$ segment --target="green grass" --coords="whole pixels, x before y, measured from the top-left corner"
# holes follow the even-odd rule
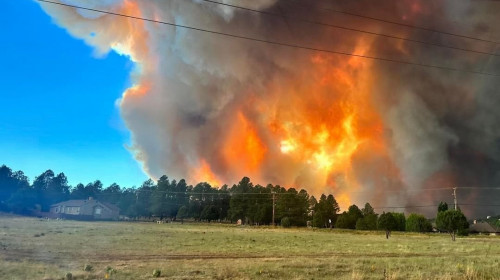
[[[447,234],[424,234],[394,233],[388,241],[383,232],[371,232],[300,229],[289,229],[212,224],[166,224],[111,222],[45,221],[31,218],[0,216],[0,279],[62,279],[70,271],[75,279],[106,279],[106,272],[113,270],[107,279],[153,279],[153,270],[160,269],[162,279],[385,279],[469,279],[500,279],[500,237],[477,236],[457,239],[454,243]],[[92,265],[92,271],[84,271],[84,265]]]

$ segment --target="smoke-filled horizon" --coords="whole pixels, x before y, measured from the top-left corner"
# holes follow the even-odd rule
[[[278,184],[287,187],[303,188],[314,194],[333,192],[343,209],[352,203],[361,204],[368,201],[381,205],[407,205],[430,204],[443,200],[451,202],[451,187],[492,188],[500,183],[500,110],[499,80],[495,77],[455,71],[448,71],[272,45],[78,9],[43,3],[42,8],[72,35],[95,47],[96,55],[103,55],[112,50],[128,56],[137,65],[131,76],[134,86],[125,91],[118,103],[122,116],[132,136],[131,152],[153,179],[167,173],[171,177],[219,184],[236,182],[244,176],[250,177],[253,182]],[[500,64],[496,56],[432,46],[307,23],[296,19],[301,18],[379,33],[490,53],[497,52],[495,44],[451,36],[332,12],[325,8],[349,11],[378,18],[462,34],[500,42],[497,12],[499,4],[488,1],[367,1],[286,1],[272,0],[223,2],[284,15],[283,17],[266,15],[197,0],[117,0],[97,1],[63,0],[64,3],[249,37],[341,52],[489,73],[500,73]],[[500,192],[489,189],[467,189],[458,194],[459,202],[467,204],[494,204],[500,196]],[[484,214],[494,212],[493,207],[463,207],[466,214]],[[449,187],[450,191],[430,191],[425,189]]]

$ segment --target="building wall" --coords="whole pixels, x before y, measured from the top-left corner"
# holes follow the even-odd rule
[[[98,206],[95,207],[101,207],[101,212],[102,213],[98,214],[94,211],[94,218],[99,219],[118,219],[119,213],[117,213],[111,209],[107,207],[103,207],[102,205]]]
[[[92,216],[96,219],[118,219],[118,217],[119,213],[118,213],[98,202],[94,201],[89,201],[89,202],[82,206],[81,213],[83,215],[87,215]],[[100,214],[97,210],[96,209],[100,209]]]
[[[78,215],[80,214],[80,209],[82,209],[78,206],[71,206],[59,205],[61,206],[51,207],[50,212],[52,213],[59,214]]]
[[[76,216],[87,219],[102,219],[111,220],[118,219],[120,212],[108,207],[97,201],[93,200],[89,200],[80,206],[67,206],[63,204],[56,206],[50,208],[50,212],[53,213],[58,214],[62,217],[68,218],[72,216]]]

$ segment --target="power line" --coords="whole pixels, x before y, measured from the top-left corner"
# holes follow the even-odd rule
[[[385,58],[357,54],[310,47],[294,44],[268,40],[238,35],[217,31],[183,25],[162,21],[139,17],[117,13],[113,12],[90,8],[45,0],[35,0],[37,1],[57,5],[107,14],[123,17],[166,25],[192,30],[239,39],[286,47],[306,50],[348,56],[356,57],[373,60],[410,65],[417,66],[425,68],[451,71],[482,75],[500,77],[500,74],[476,71],[429,64]]]
[[[462,204],[457,204],[458,206],[462,205],[463,206],[484,206],[489,207],[496,206],[500,207],[500,205],[498,204],[468,204],[460,203]]]
[[[437,207],[440,205],[415,205],[411,206],[384,206],[372,207],[375,209],[392,209],[405,208],[403,209],[412,208],[420,208],[433,207]],[[457,207],[463,206],[467,206],[486,207],[500,207],[500,204],[457,204]]]
[[[190,191],[182,192],[169,191],[157,190],[145,190],[135,189],[136,192],[151,192],[170,194],[200,195],[226,195],[230,196],[233,195],[272,195],[272,192],[257,193],[253,192],[232,192],[228,190],[227,192],[218,192],[218,188],[216,192],[188,192]],[[447,190],[448,191],[453,190],[453,188],[425,188],[423,189],[416,189],[390,190],[385,190],[377,191],[377,193],[398,193],[412,192],[435,191]],[[457,187],[457,189],[465,189],[488,190],[500,190],[500,188],[488,187]],[[353,194],[362,193],[372,193],[374,190],[367,190],[363,191],[342,192],[345,193]],[[299,195],[300,192],[295,193],[283,192],[276,192],[275,195]]]
[[[500,190],[500,187],[457,187],[457,189],[485,189]]]
[[[272,195],[272,193],[271,192],[267,193],[248,193],[228,192],[224,192],[220,193],[214,192],[175,192],[156,190],[138,190],[135,192],[152,192],[170,194],[175,194],[196,195],[225,195],[229,196],[234,195]],[[292,193],[285,192],[281,193],[274,193],[277,195],[299,195],[299,193]]]
[[[388,209],[386,208],[392,209],[405,208],[403,209],[410,208],[419,208],[434,207],[438,207],[438,205],[416,205],[412,206],[382,206],[372,207],[375,209]]]
[[[413,192],[430,191],[449,190],[451,190],[451,188],[428,188],[426,189],[412,189],[394,190],[387,190],[377,191],[377,193],[392,193],[409,192]],[[350,194],[364,193],[373,192],[373,190],[367,190],[363,191],[358,191],[346,192]]]
[[[383,19],[354,13],[335,9],[331,8],[327,8],[323,7],[322,9],[328,11],[351,16],[372,20],[391,24],[396,25],[402,26],[410,28],[422,30],[430,32],[439,33],[451,36],[473,40],[475,40],[495,44],[499,44],[500,42],[479,38],[469,36],[460,34],[453,33],[445,31],[430,28],[421,26],[414,25],[393,21]],[[291,0],[294,2],[299,2],[301,1],[295,0]],[[301,4],[304,6],[306,5]]]
[[[500,57],[499,54],[468,49],[459,47],[451,46],[435,43],[414,39],[401,37],[382,33],[368,31],[354,28],[346,27],[328,23],[311,20],[305,18],[297,17],[293,17],[282,14],[275,13],[261,10],[251,9],[251,8],[234,5],[211,0],[199,0],[206,2],[230,7],[243,10],[266,15],[271,16],[275,16],[283,18],[293,19],[307,23],[317,25],[346,30],[349,31],[358,32],[376,36],[386,37],[387,38],[405,41],[421,44],[439,47],[466,52],[470,52],[480,54],[495,56]]]

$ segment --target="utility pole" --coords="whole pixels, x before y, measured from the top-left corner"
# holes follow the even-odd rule
[[[454,205],[454,209],[457,210],[457,204],[456,189],[458,188],[454,187],[453,189]]]
[[[275,192],[272,192],[272,226],[275,226]]]

